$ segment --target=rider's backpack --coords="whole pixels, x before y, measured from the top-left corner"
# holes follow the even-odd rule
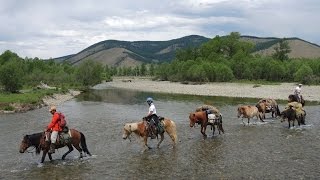
[[[59,125],[62,129],[66,126],[67,122],[66,122],[64,114],[60,113],[59,114],[60,118],[59,123]]]

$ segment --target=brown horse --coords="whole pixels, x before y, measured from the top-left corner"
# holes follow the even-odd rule
[[[248,118],[248,126],[249,124],[250,118],[257,117],[258,120],[260,118],[261,121],[264,122],[261,117],[257,107],[248,105],[245,105],[238,107],[237,112],[238,110],[238,114],[237,117],[240,118],[242,114],[242,121],[245,127],[245,124],[243,120],[243,118]]]
[[[259,100],[259,101],[256,106],[258,109],[261,114],[262,112],[262,117],[260,118],[265,119],[266,119],[265,114],[266,113],[270,113],[271,111],[272,118],[275,117],[280,116],[280,111],[277,103],[274,99],[268,98],[267,99],[263,99]]]
[[[207,125],[211,125],[211,126],[213,130],[213,136],[215,131],[215,126],[216,124],[219,131],[219,135],[221,131],[223,134],[224,132],[224,131],[222,127],[222,117],[221,115],[213,119],[213,121],[211,122],[208,121],[208,116],[207,111],[199,111],[197,112],[193,112],[189,114],[189,117],[190,127],[194,127],[195,123],[201,124],[201,132],[203,136],[204,140],[207,136],[205,132],[206,132]]]
[[[40,154],[41,149],[43,152],[41,163],[43,163],[47,153],[48,155],[50,160],[52,160],[52,155],[48,152],[50,148],[50,142],[46,142],[46,137],[45,132],[39,132],[41,133],[37,133],[29,135],[25,135],[20,145],[20,149],[19,151],[20,153],[24,153],[29,147],[35,147],[36,151],[36,154]],[[56,149],[62,148],[62,147],[66,146],[70,149],[62,156],[63,161],[65,159],[66,155],[73,151],[73,147],[74,147],[78,150],[80,154],[80,158],[84,157],[83,156],[82,150],[83,151],[90,156],[92,156],[91,155],[87,148],[85,136],[80,132],[74,129],[70,129],[69,134],[70,136],[71,134],[71,141],[67,142],[62,142],[62,140],[58,138],[56,145]],[[80,146],[81,143],[81,148]]]
[[[148,126],[147,121],[143,120],[143,121],[131,123],[127,123],[124,125],[123,132],[123,136],[122,136],[124,140],[128,138],[131,142],[130,135],[133,133],[143,138],[145,150],[148,148],[149,149],[151,149],[152,148],[148,146],[147,142],[148,136],[149,138]],[[160,119],[160,124],[161,122],[163,129],[164,127],[164,131],[159,133],[161,137],[161,138],[157,146],[159,149],[160,145],[164,139],[164,132],[167,132],[168,136],[169,135],[173,142],[173,146],[174,148],[177,141],[177,135],[175,122],[169,119],[165,118],[164,119]]]

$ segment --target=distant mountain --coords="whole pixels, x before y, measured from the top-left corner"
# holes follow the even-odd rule
[[[211,39],[201,36],[195,35],[191,35],[180,38],[167,41],[131,41],[133,42],[126,41],[110,40],[102,41],[92,45],[78,53],[53,59],[59,62],[66,61],[74,65],[77,65],[84,61],[89,59],[100,62],[105,65],[126,67],[139,65],[143,63],[162,62],[169,62],[173,60],[176,52],[178,49],[192,47],[198,47],[202,44],[209,41]],[[320,57],[320,46],[298,38],[286,38],[292,51],[289,53],[289,57],[296,58],[315,58]],[[249,36],[241,36],[242,41],[249,41],[255,44],[254,54],[271,55],[274,51],[274,47],[282,38],[268,37],[268,38]]]

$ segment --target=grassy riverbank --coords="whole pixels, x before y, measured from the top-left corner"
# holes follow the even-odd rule
[[[48,105],[50,105],[44,101],[44,99],[48,100],[49,99],[57,99],[56,95],[64,95],[70,92],[66,89],[24,89],[26,90],[22,90],[18,93],[8,93],[1,91],[0,92],[0,112],[23,112]],[[51,101],[52,104],[57,104],[53,101]],[[65,99],[69,99],[71,98],[67,98]]]

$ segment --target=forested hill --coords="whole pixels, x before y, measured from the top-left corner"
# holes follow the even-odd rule
[[[191,35],[180,38],[166,41],[131,41],[105,40],[92,45],[78,53],[53,59],[56,61],[66,61],[72,64],[77,65],[88,59],[103,63],[102,64],[111,66],[132,67],[143,63],[162,62],[169,62],[173,60],[177,50],[190,47],[198,47],[202,44],[209,41],[211,39],[201,36],[195,35]],[[320,57],[320,46],[298,38],[287,38],[288,43],[292,51],[288,54],[290,58],[315,58]],[[281,38],[271,37],[266,38],[250,36],[241,36],[241,40],[252,42],[255,46],[252,53],[256,54],[260,54],[264,56],[269,56],[274,52],[274,48]]]

